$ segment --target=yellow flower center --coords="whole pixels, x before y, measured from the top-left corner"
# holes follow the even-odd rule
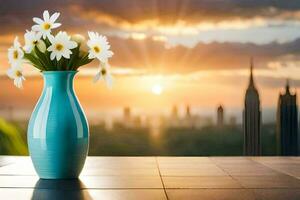
[[[104,77],[105,76],[107,72],[106,69],[102,68],[104,69],[101,69],[101,73]]]
[[[22,76],[22,72],[18,70],[16,72],[15,70],[15,74],[17,77],[21,77]]]
[[[44,23],[43,26],[44,29],[47,30],[51,28],[51,24],[48,23]]]
[[[38,41],[36,40],[32,42],[34,44],[32,45],[37,45]]]
[[[16,49],[13,53],[13,57],[14,59],[18,59],[18,55],[19,55],[17,50]]]
[[[101,48],[97,46],[94,46],[93,48],[96,53],[99,53],[101,50]]]
[[[56,44],[55,49],[59,51],[61,51],[63,49],[63,45],[61,44]]]

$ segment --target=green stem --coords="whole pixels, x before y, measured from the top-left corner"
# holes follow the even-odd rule
[[[75,68],[74,63],[75,63],[74,60],[79,57],[79,53],[80,43],[73,51],[70,59],[66,67],[67,67],[67,70],[73,70]]]
[[[60,71],[64,70],[63,69],[64,58],[62,56],[61,58],[58,62],[58,70]]]

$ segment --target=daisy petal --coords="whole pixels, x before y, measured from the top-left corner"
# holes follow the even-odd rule
[[[88,58],[90,59],[94,59],[95,57],[91,52],[90,50],[89,53]]]
[[[77,47],[78,45],[76,42],[72,41],[68,43],[67,46],[69,49],[73,49]]]
[[[61,14],[57,12],[53,14],[50,18],[50,22],[54,23],[60,15]]]
[[[53,51],[50,55],[50,59],[53,60],[54,60],[55,56],[54,52]]]
[[[19,42],[18,41],[18,37],[16,36],[14,40],[14,47],[19,48],[21,46]]]
[[[108,58],[109,57],[111,57],[115,54],[111,51],[107,51]]]
[[[52,25],[52,29],[56,28],[62,25],[60,24],[62,23],[55,23]]]
[[[112,77],[109,73],[106,77],[106,82],[109,89],[112,89],[113,79],[112,81]]]
[[[12,68],[9,68],[7,71],[7,76],[8,74],[9,78],[13,79],[14,77],[13,76],[13,72]]]
[[[43,22],[43,20],[39,18],[35,17],[34,16],[33,21],[38,24],[42,24]]]
[[[38,25],[33,25],[32,28],[33,31],[39,31],[40,30],[40,26]]]
[[[47,50],[49,51],[53,51],[54,49],[54,47],[52,45],[48,47]]]
[[[56,54],[56,58],[58,62],[61,58],[63,56],[61,55],[63,54]]]
[[[70,58],[70,53],[68,51],[64,51],[62,54],[62,56],[68,59]]]
[[[55,41],[55,39],[53,35],[49,35],[48,38],[51,43],[54,43]]]
[[[44,22],[45,21],[49,21],[49,14],[48,10],[45,10],[43,13]]]
[[[41,39],[42,35],[42,34],[43,33],[40,32],[36,33],[36,35],[37,39]]]
[[[94,84],[95,83],[102,78],[100,70],[95,76],[93,79]]]

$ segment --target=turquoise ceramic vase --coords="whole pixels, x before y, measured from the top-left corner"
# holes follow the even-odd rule
[[[46,72],[43,72],[44,82],[44,86],[42,94],[31,116],[28,127],[28,142],[30,155],[36,171],[41,179],[61,179],[78,178],[79,175],[84,165],[88,151],[89,137],[89,130],[87,121],[84,113],[74,91],[73,85],[73,81],[76,71],[50,71]]]

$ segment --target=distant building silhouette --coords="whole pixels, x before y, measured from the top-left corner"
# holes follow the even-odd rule
[[[132,123],[133,127],[140,128],[138,127],[142,127],[142,120],[141,116],[136,116],[132,119]]]
[[[236,125],[237,121],[236,116],[230,116],[229,121],[229,125],[234,126]]]
[[[285,94],[280,94],[279,96],[277,112],[277,146],[278,152],[280,155],[287,156],[294,156],[298,155],[298,146],[299,148],[298,139],[298,114],[297,101],[296,94],[291,94],[289,88],[289,82],[287,81]]]
[[[217,126],[221,127],[222,126],[224,125],[224,110],[222,105],[220,105],[219,107],[218,105],[217,112]]]
[[[188,105],[186,105],[185,110],[185,112],[183,116],[179,115],[178,110],[178,108],[175,104],[172,108],[170,116],[164,120],[163,125],[164,127],[171,128],[179,128],[196,129],[200,129],[205,126],[209,126],[213,125],[213,121],[211,117],[198,115],[199,114],[193,114],[191,111],[191,107]]]
[[[186,118],[191,118],[191,114],[190,107],[188,104],[186,107]]]
[[[176,105],[174,105],[172,109],[172,117],[176,119],[177,117],[178,119],[178,109]]]
[[[250,79],[248,87],[246,91],[244,108],[243,115],[244,140],[244,155],[249,156],[253,156],[260,155],[261,153],[261,141],[260,137],[261,125],[261,115],[260,104],[259,95],[254,83],[253,76],[253,61],[251,58],[250,65]]]
[[[123,112],[124,121],[125,120],[129,120],[131,117],[131,112],[130,107],[124,107]]]

